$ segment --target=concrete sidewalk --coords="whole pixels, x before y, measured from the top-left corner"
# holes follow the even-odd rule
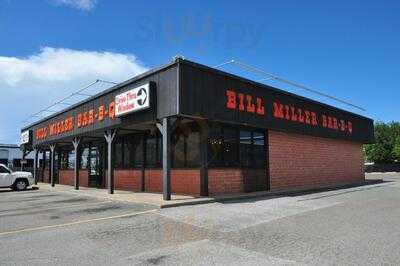
[[[212,202],[216,200],[214,198],[202,197],[197,198],[192,196],[184,195],[179,195],[173,194],[170,201],[164,201],[162,193],[137,192],[129,191],[118,190],[114,190],[114,194],[108,194],[107,189],[90,188],[81,186],[79,190],[75,190],[73,186],[56,184],[55,187],[51,187],[51,185],[47,183],[38,183],[37,187],[41,190],[55,191],[60,192],[67,193],[71,193],[83,196],[93,197],[101,199],[108,199],[108,200],[132,203],[142,203],[149,204],[162,208],[172,207],[186,205],[191,205]]]
[[[38,183],[37,187],[41,190],[54,191],[66,193],[71,193],[82,196],[93,197],[100,199],[106,199],[114,201],[150,204],[160,208],[178,207],[179,206],[203,204],[215,202],[220,202],[253,198],[264,197],[275,197],[282,194],[282,191],[262,191],[214,196],[216,197],[196,197],[188,195],[182,195],[172,194],[170,201],[164,201],[162,193],[138,192],[118,190],[114,190],[114,194],[108,194],[107,189],[103,189],[83,187],[76,191],[73,186],[56,184],[55,187],[51,187],[51,185],[47,183]]]
[[[108,194],[107,189],[103,189],[82,187],[78,190],[75,190],[72,186],[56,184],[53,188],[49,183],[38,183],[37,188],[38,186],[41,190],[56,191],[67,193],[71,193],[83,196],[93,197],[101,199],[106,199],[123,202],[140,203],[150,204],[160,208],[165,208],[209,203],[248,199],[263,197],[280,197],[294,195],[301,193],[316,193],[330,190],[341,189],[360,186],[376,184],[382,182],[382,179],[377,179],[371,176],[366,176],[366,181],[357,183],[337,185],[337,186],[316,189],[311,188],[271,191],[261,191],[211,197],[197,197],[186,195],[182,195],[172,194],[170,201],[164,201],[161,193],[138,192],[118,190],[114,190],[114,194]]]

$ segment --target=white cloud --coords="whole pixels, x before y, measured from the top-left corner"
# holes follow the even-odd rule
[[[60,48],[44,47],[37,53],[24,58],[0,56],[0,97],[1,101],[0,110],[1,115],[0,124],[0,142],[17,142],[22,121],[31,114],[49,105],[55,101],[75,91],[85,85],[97,79],[119,82],[123,81],[139,74],[148,69],[132,54],[124,54],[111,52],[95,51],[84,51]],[[111,85],[99,84],[92,93],[105,89]]]
[[[57,4],[69,6],[75,8],[86,11],[89,11],[93,9],[97,2],[97,0],[54,0]]]
[[[142,72],[146,70],[134,55],[105,52],[83,51],[59,48],[43,47],[39,54],[30,56],[26,58],[6,57],[0,56],[0,84],[3,83],[8,86],[15,87],[28,82],[37,84],[39,82],[68,82],[72,80],[84,79],[89,80],[90,78],[95,79],[100,77],[121,80],[128,77],[133,74]]]

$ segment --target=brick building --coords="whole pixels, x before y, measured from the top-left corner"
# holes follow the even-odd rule
[[[33,150],[37,162],[39,152],[43,152],[43,163],[39,170],[35,167],[36,179],[46,182],[74,185],[77,190],[81,186],[107,188],[111,194],[114,188],[133,191],[163,192],[164,199],[169,199],[171,193],[187,194],[201,196],[267,190],[281,190],[297,188],[311,188],[364,181],[362,144],[373,142],[373,123],[371,119],[221,71],[183,59],[178,59],[169,64],[149,71],[22,129],[24,140],[23,148]]]

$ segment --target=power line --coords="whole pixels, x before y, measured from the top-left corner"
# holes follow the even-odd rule
[[[119,84],[115,82],[98,79],[93,82],[92,82],[67,96],[53,103],[47,107],[31,115],[25,120],[24,119],[23,123],[27,123],[28,122],[36,117],[42,118],[46,116],[45,112],[46,113],[56,113],[57,111],[50,109],[58,105],[65,105],[69,106],[73,105],[73,103],[65,102],[67,100],[73,97],[74,96],[82,96],[89,97],[93,96],[92,94],[84,93],[83,92],[88,89],[94,85],[98,83],[101,83],[114,84],[112,85]]]
[[[99,82],[111,84],[114,84],[115,85],[119,83],[115,82],[109,81],[98,79],[96,80]]]
[[[353,104],[348,101],[339,98],[317,90],[296,82],[291,81],[287,79],[282,78],[276,75],[272,74],[260,69],[233,59],[231,60],[216,66],[214,67],[216,68],[229,64],[234,64],[241,68],[251,72],[256,73],[260,75],[266,77],[258,81],[273,80],[275,80],[280,82],[285,83],[290,85],[307,91],[330,99],[352,107],[358,109],[362,111],[367,111],[364,108],[357,105]]]
[[[234,63],[234,62],[233,58],[232,60],[226,62],[218,65],[214,66],[214,68],[218,68],[222,66]]]

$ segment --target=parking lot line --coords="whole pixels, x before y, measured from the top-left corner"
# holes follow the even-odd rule
[[[3,232],[0,232],[0,237],[6,235],[21,233],[26,232],[38,231],[40,230],[57,228],[75,225],[93,222],[102,221],[121,218],[135,216],[143,214],[145,214],[158,211],[160,209],[152,209],[150,210],[143,211],[141,212],[129,213],[118,215],[106,217],[97,218],[85,220],[80,220],[72,222],[60,224],[43,226],[37,227],[28,228],[16,230]]]

